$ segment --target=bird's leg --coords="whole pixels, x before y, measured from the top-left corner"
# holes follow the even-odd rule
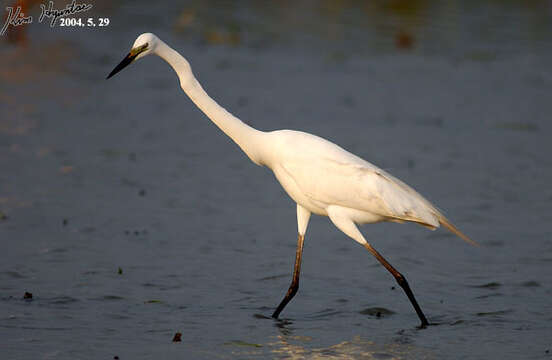
[[[421,327],[424,328],[429,324],[426,318],[418,304],[404,276],[400,273],[388,262],[366,241],[356,225],[348,216],[349,215],[343,213],[341,207],[329,206],[327,209],[330,220],[341,230],[350,237],[364,246],[395,278],[398,283],[403,289],[408,297],[421,321]]]
[[[363,246],[374,255],[379,262],[394,276],[397,282],[405,292],[421,321],[421,327],[424,328],[429,325],[429,324],[425,316],[417,302],[413,294],[405,277],[399,272],[378,252],[368,243],[363,244]]]
[[[299,287],[299,283],[301,264],[302,253],[303,251],[304,235],[299,234],[298,238],[293,276],[293,278],[289,288],[285,296],[277,308],[272,315],[273,318],[278,318],[280,313],[297,292]]]

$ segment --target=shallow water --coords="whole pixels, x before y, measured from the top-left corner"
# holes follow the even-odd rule
[[[550,184],[552,180],[550,100],[552,85],[549,2],[453,2],[446,6],[427,1],[381,3],[369,7],[353,1],[323,2],[324,6],[285,4],[273,9],[250,1],[231,6],[228,2],[213,1],[172,6],[162,2],[136,2],[115,6],[98,2],[93,16],[110,16],[112,25],[104,30],[53,29],[37,24],[27,26],[27,46],[2,43],[0,54],[0,349],[5,359],[191,358],[516,359],[551,358],[552,313],[550,267],[552,263]],[[248,123],[263,130],[290,128],[319,134],[383,168],[418,189],[482,246],[475,249],[441,229],[434,232],[412,225],[381,224],[362,227],[365,237],[407,277],[420,304],[433,326],[419,331],[417,315],[394,280],[367,252],[320,217],[312,217],[305,243],[301,288],[278,322],[268,318],[289,286],[296,242],[295,207],[267,169],[255,166],[191,104],[179,88],[173,72],[161,60],[147,57],[106,82],[104,78],[126,53],[138,33],[153,31],[188,58],[205,89],[221,104]],[[175,332],[182,332],[182,342],[171,342]]]

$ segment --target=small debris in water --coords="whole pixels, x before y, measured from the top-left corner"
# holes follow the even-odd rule
[[[414,44],[415,40],[414,36],[410,34],[404,30],[400,30],[395,36],[395,44],[397,48],[407,50],[412,48]]]
[[[123,273],[123,269],[120,267],[118,267],[118,271],[117,271],[119,275],[122,275]]]
[[[182,333],[178,332],[176,332],[173,337],[172,342],[180,342],[182,341],[181,336],[182,338]]]
[[[33,296],[32,293],[28,292],[25,292],[23,298],[23,299],[30,300],[34,297]]]
[[[119,360],[119,358],[116,354],[113,358],[115,360]]]
[[[145,189],[141,189],[139,192],[139,195],[143,197],[144,196],[146,195],[146,191]]]
[[[67,226],[68,224],[68,220],[69,219],[65,218],[62,220],[62,224],[63,226]]]
[[[4,213],[1,211],[0,212],[0,220],[7,220],[8,218],[8,216]]]
[[[397,288],[395,286],[391,286],[391,290],[395,290]]]

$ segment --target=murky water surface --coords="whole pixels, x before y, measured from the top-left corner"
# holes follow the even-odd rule
[[[173,358],[538,359],[552,358],[552,244],[551,237],[552,163],[551,126],[552,102],[551,3],[546,1],[475,2],[391,1],[365,5],[362,1],[286,2],[278,3],[206,1],[175,5],[166,1],[113,3],[97,1],[89,16],[111,18],[110,26],[103,29],[51,29],[43,24],[32,24],[2,43],[0,51],[0,350],[3,359],[134,359]],[[418,320],[405,295],[371,255],[332,226],[326,218],[312,217],[305,244],[301,289],[277,321],[267,318],[281,299],[290,281],[296,242],[295,207],[266,168],[258,168],[187,99],[171,69],[158,58],[145,58],[107,82],[103,79],[128,51],[137,34],[152,30],[187,57],[206,90],[228,109],[258,129],[296,128],[326,137],[396,175],[425,194],[482,247],[473,248],[443,230],[432,232],[414,225],[381,224],[362,227],[367,239],[407,277],[421,305],[434,326],[418,331]],[[171,342],[176,331],[182,333],[182,342]],[[41,12],[37,4],[29,12]]]

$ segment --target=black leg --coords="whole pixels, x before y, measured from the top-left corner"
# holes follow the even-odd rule
[[[370,244],[366,243],[364,247],[373,254],[376,258],[395,278],[398,284],[399,284],[406,294],[415,310],[421,321],[421,327],[424,328],[429,325],[429,324],[425,316],[417,302],[411,290],[405,277],[400,273],[375,250]]]
[[[299,287],[300,270],[301,266],[301,261],[303,248],[304,236],[299,234],[298,239],[295,262],[293,274],[293,278],[290,286],[285,296],[277,308],[272,315],[273,318],[278,318],[280,313],[297,292]]]

